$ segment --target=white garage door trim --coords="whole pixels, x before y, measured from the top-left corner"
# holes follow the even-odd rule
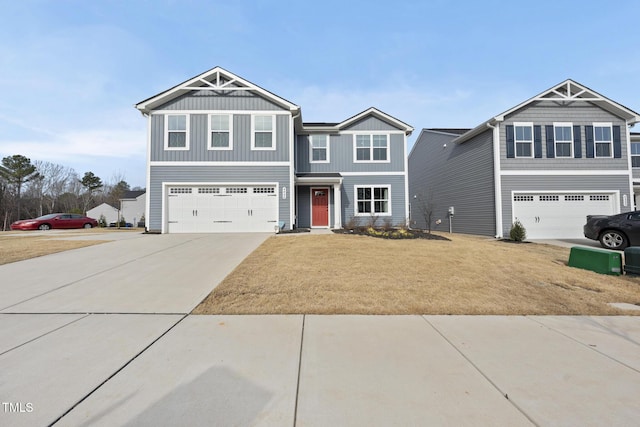
[[[620,190],[570,191],[535,191],[531,190],[521,191],[511,190],[512,224],[517,218],[524,225],[529,239],[562,238],[583,238],[582,229],[588,215],[615,214],[620,212]],[[516,196],[522,196],[521,200],[516,201]],[[602,196],[608,196],[608,200],[603,200]],[[530,206],[531,212],[525,209]],[[594,200],[590,200],[590,196],[594,196]],[[542,200],[539,196],[545,197]]]
[[[255,224],[247,224],[246,232],[257,231],[273,231],[273,227],[277,225],[279,217],[279,182],[164,182],[162,186],[162,196],[163,201],[162,210],[162,233],[167,233],[171,232],[169,213],[169,203],[170,189],[177,187],[189,187],[193,189],[193,195],[200,194],[214,194],[218,192],[197,193],[199,188],[247,188],[249,192],[242,194],[255,194],[257,198],[261,194],[265,196],[268,194],[264,192],[264,188],[274,188],[273,192],[269,191],[268,211],[263,213],[270,218],[272,215],[274,220],[269,220],[269,225],[260,230],[255,230]],[[252,209],[252,212],[256,218],[260,211],[264,211],[260,205],[257,209]],[[253,193],[251,189],[260,187],[257,193]],[[207,230],[206,232],[217,232],[214,230]],[[222,190],[222,194],[226,194],[226,190]],[[239,230],[228,230],[234,232]],[[201,232],[196,230],[191,232]],[[223,229],[219,232],[225,232]],[[272,205],[275,201],[275,206]]]

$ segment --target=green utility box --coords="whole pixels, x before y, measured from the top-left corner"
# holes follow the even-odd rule
[[[603,274],[614,275],[622,275],[622,262],[620,253],[593,248],[581,247],[572,247],[570,253],[569,266],[588,270]]]
[[[624,271],[627,273],[640,275],[640,247],[635,247],[628,247],[624,250],[625,260]]]

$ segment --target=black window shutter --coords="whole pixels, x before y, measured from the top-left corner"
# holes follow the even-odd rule
[[[546,138],[547,158],[553,158],[555,157],[554,134],[554,129],[553,125],[547,125],[545,126]]]
[[[534,140],[534,157],[537,158],[542,158],[542,143],[541,126],[536,124],[533,128]]]
[[[580,126],[575,125],[577,126],[573,126],[574,148],[574,157],[577,158],[582,158],[581,141],[581,137]]]
[[[514,126],[512,125],[507,125],[505,126],[506,132],[506,146],[507,158],[514,158],[515,156],[514,130]]]
[[[585,131],[586,153],[586,157],[589,158],[594,158],[594,139],[593,126],[589,125],[585,126]]]
[[[621,158],[621,130],[620,126],[613,126],[613,150],[614,158]]]

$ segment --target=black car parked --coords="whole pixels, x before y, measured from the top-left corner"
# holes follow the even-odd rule
[[[640,211],[633,211],[610,216],[587,216],[587,221],[583,229],[585,237],[594,240],[599,240],[602,246],[607,249],[622,250],[629,246],[640,246]]]

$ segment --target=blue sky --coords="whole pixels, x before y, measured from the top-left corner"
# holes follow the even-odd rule
[[[409,140],[410,147],[422,127],[472,127],[569,77],[636,111],[640,110],[640,61],[634,49],[639,35],[634,1],[601,2],[567,1],[504,2],[500,1],[327,1],[317,2],[286,1],[92,0],[0,0],[4,23],[0,27],[0,156],[22,154],[34,159],[72,166],[80,175],[90,170],[106,181],[122,175],[131,186],[145,186],[146,121],[132,105],[218,65],[302,107],[303,121],[341,121],[372,105],[412,125],[417,130]]]

